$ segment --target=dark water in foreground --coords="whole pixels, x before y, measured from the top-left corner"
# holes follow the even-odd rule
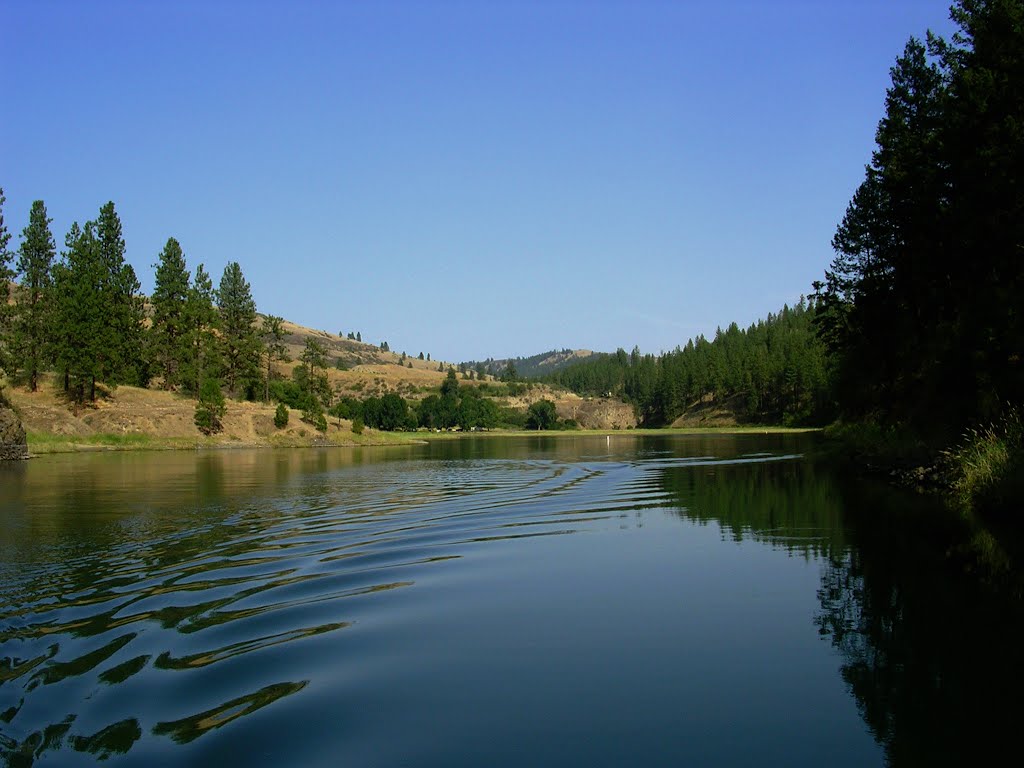
[[[99,758],[128,765],[834,765],[974,765],[1015,744],[1021,713],[1023,618],[1014,550],[986,530],[908,497],[849,478],[803,455],[813,438],[792,436],[471,439],[400,449],[77,455],[0,468],[0,760],[10,765],[91,765]]]

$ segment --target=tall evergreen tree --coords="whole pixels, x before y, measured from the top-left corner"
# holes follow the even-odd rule
[[[264,355],[266,359],[266,371],[264,393],[264,401],[269,403],[270,397],[269,388],[273,373],[273,361],[288,361],[287,349],[283,343],[284,337],[283,318],[272,315],[266,315],[263,320],[261,331],[264,348]]]
[[[218,324],[218,317],[215,305],[215,293],[210,276],[201,263],[197,268],[186,298],[184,318],[186,349],[182,361],[180,376],[183,385],[194,395],[198,396],[203,382],[211,376],[218,376],[220,372],[219,353],[216,331]]]
[[[140,292],[141,287],[132,266],[125,261],[125,242],[122,235],[122,226],[112,201],[101,207],[99,217],[94,226],[102,273],[99,288],[103,310],[98,351],[100,376],[110,384],[126,383],[141,384],[148,378],[143,353],[143,336],[144,304]]]
[[[101,373],[100,358],[104,339],[105,313],[106,309],[100,288],[106,276],[94,222],[87,222],[83,228],[74,222],[67,235],[62,260],[53,267],[54,324],[54,349],[57,366],[64,378],[64,390],[78,402],[95,399],[96,382]]]
[[[307,336],[303,351],[300,356],[301,368],[297,371],[299,384],[304,391],[308,401],[314,401],[329,405],[330,389],[326,375],[327,349],[319,340]],[[322,375],[317,371],[323,371]]]
[[[9,307],[10,285],[14,275],[10,265],[13,255],[9,249],[10,234],[6,227],[3,215],[3,206],[5,202],[5,195],[0,187],[0,374],[9,373],[12,366],[11,356],[12,338],[11,320],[12,314]]]
[[[220,321],[221,339],[225,383],[232,394],[238,394],[239,388],[255,383],[259,371],[260,342],[255,324],[256,318],[256,304],[252,297],[249,283],[245,280],[238,262],[231,262],[226,266],[217,291],[217,302]]]
[[[163,378],[163,387],[169,389],[183,383],[182,376],[189,350],[189,341],[186,306],[189,298],[190,280],[182,250],[177,240],[170,236],[161,252],[156,266],[154,291],[151,298],[152,308],[152,327],[150,333],[151,358],[156,372]]]
[[[52,306],[50,299],[52,284],[51,272],[56,252],[55,242],[49,226],[52,221],[48,216],[44,201],[33,201],[28,224],[23,231],[17,266],[17,271],[21,276],[21,289],[17,295],[15,331],[18,366],[27,378],[30,391],[37,391],[40,372],[49,357]]]
[[[902,424],[937,442],[948,440],[972,422],[992,420],[1007,401],[1024,402],[1024,319],[1019,298],[1024,290],[1024,192],[1019,181],[1024,171],[1024,4],[1019,0],[962,0],[953,5],[952,18],[961,27],[950,43],[930,36],[927,47],[912,38],[891,72],[892,80],[876,135],[877,148],[832,243],[837,254],[822,282],[816,284],[820,334],[833,351],[837,364],[838,396],[847,416]]]

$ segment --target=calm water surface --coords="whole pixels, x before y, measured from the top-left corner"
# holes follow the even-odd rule
[[[0,468],[0,758],[9,765],[206,765],[720,765],[837,766],[972,764],[1015,744],[1024,671],[1018,549],[993,532],[912,498],[847,477],[807,455],[814,438],[795,436],[613,437],[460,440],[411,448],[53,456]]]

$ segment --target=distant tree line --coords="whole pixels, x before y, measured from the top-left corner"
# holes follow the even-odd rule
[[[383,430],[413,430],[420,428],[446,430],[458,427],[463,430],[492,429],[498,427],[525,427],[527,420],[527,414],[499,405],[476,387],[460,387],[455,369],[450,369],[437,395],[431,394],[417,402],[409,402],[396,393],[360,399],[349,397],[340,398],[330,409],[330,415],[340,418],[359,420],[367,426]]]
[[[501,360],[489,358],[483,361],[470,361],[459,364],[460,371],[467,370],[476,371],[479,378],[488,375],[505,380],[514,380],[530,378],[540,378],[568,364],[575,351],[567,347],[560,350],[552,350],[527,357],[518,357]]]
[[[583,395],[620,397],[633,404],[641,423],[648,426],[669,425],[689,407],[709,398],[741,398],[741,414],[752,420],[783,421],[789,423],[805,423],[822,420],[830,411],[828,366],[824,345],[815,335],[813,303],[802,300],[793,307],[785,306],[777,313],[742,330],[734,323],[717,333],[711,342],[701,335],[665,355],[641,354],[638,348],[627,354],[622,348],[612,355],[595,355],[549,375],[545,380]]]

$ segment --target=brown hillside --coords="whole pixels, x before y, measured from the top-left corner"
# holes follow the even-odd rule
[[[360,436],[352,434],[349,421],[329,418],[327,432],[322,434],[301,420],[301,412],[289,411],[289,424],[283,429],[277,429],[273,422],[275,406],[229,400],[221,434],[208,438],[202,435],[194,424],[195,400],[162,390],[122,386],[103,392],[94,404],[78,406],[69,403],[51,380],[45,379],[36,394],[16,387],[5,388],[5,394],[15,407],[29,436],[30,451],[68,450],[117,445],[116,438],[144,437],[152,440],[152,447],[314,445],[319,444],[358,445],[396,442],[394,437],[368,429]]]

